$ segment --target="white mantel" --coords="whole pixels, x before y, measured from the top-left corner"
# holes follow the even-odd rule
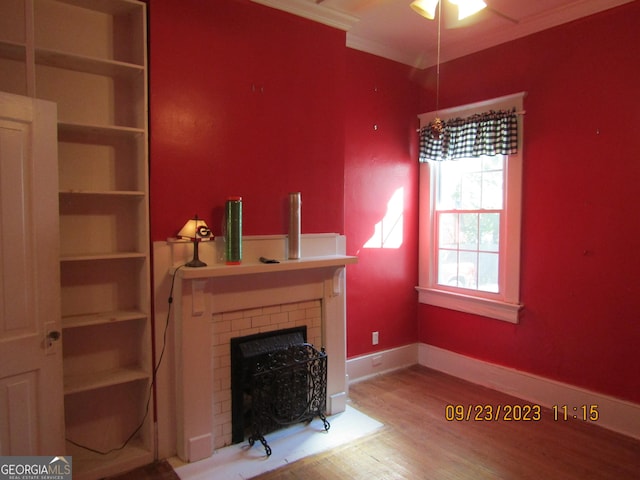
[[[239,265],[224,265],[220,254],[224,251],[221,241],[200,244],[200,256],[209,266],[199,268],[177,267],[189,260],[192,245],[174,244],[155,250],[170,251],[170,274],[175,274],[173,298],[173,317],[175,332],[175,398],[176,450],[179,457],[190,462],[206,458],[213,454],[216,444],[214,422],[214,379],[212,329],[212,318],[220,318],[222,313],[319,299],[321,306],[321,341],[328,355],[327,402],[327,414],[332,415],[345,410],[347,396],[346,343],[345,266],[358,262],[356,257],[346,255],[345,237],[335,234],[303,235],[301,242],[301,259],[286,260],[286,236],[244,237],[243,242],[243,262]],[[260,256],[277,259],[280,263],[259,263]]]

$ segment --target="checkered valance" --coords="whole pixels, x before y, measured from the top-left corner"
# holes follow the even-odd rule
[[[507,155],[517,153],[518,143],[518,127],[517,114],[514,110],[510,111],[502,110],[476,114],[466,118],[454,118],[442,122],[441,128],[434,128],[433,122],[420,129],[419,162],[451,160],[463,158],[477,157],[485,155],[490,156],[501,154]]]

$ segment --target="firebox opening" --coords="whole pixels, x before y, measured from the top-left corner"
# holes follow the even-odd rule
[[[248,436],[252,418],[251,403],[251,380],[257,364],[266,356],[271,353],[282,350],[294,345],[301,345],[307,342],[307,326],[300,326],[291,328],[230,339],[231,361],[231,385],[232,407],[232,443],[240,443]]]

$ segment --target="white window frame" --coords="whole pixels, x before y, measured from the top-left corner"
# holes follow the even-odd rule
[[[523,306],[520,302],[520,265],[522,181],[522,150],[523,124],[522,120],[524,92],[516,94],[449,109],[425,113],[419,116],[421,127],[427,125],[437,116],[444,120],[457,117],[466,117],[491,110],[515,109],[518,113],[518,153],[506,156],[505,169],[506,188],[504,201],[505,225],[504,242],[500,247],[500,293],[494,294],[460,288],[443,288],[437,284],[436,272],[437,244],[435,221],[435,174],[428,161],[420,164],[419,251],[419,284],[416,288],[419,294],[419,302],[505,321],[517,324]]]

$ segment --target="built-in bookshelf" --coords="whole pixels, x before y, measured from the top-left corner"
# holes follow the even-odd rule
[[[1,0],[0,13],[0,90],[56,102],[58,106],[58,138],[61,302],[67,455],[73,455],[74,478],[98,479],[154,461],[153,434],[150,396],[153,366],[151,353],[148,176],[146,4],[133,0]]]

